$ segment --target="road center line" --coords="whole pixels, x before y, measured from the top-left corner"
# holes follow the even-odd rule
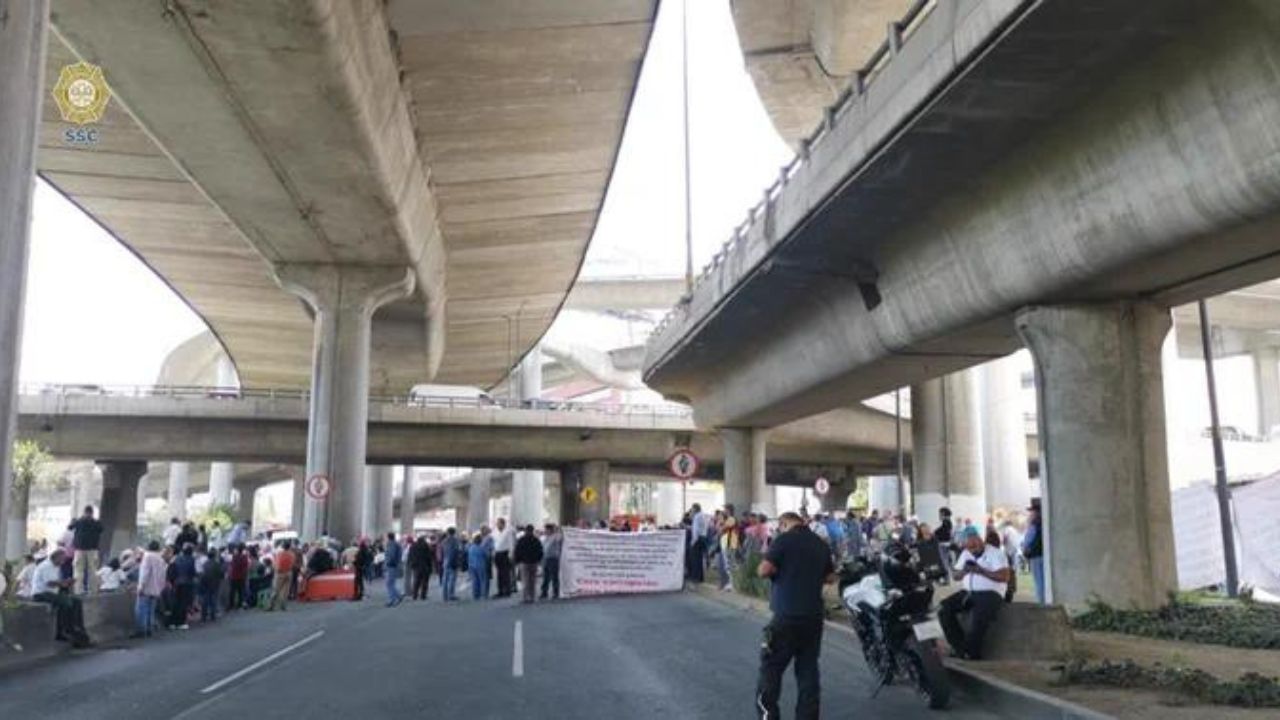
[[[512,674],[514,678],[522,678],[524,673],[523,652],[523,636],[522,621],[516,620],[514,628],[514,638],[512,668]]]
[[[272,662],[290,652],[310,643],[324,635],[324,630],[320,630],[272,654],[201,690],[201,694],[209,694]]]

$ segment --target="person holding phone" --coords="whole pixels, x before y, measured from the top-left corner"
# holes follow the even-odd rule
[[[70,592],[76,580],[62,578],[61,566],[66,557],[66,551],[58,547],[49,556],[36,567],[32,582],[32,600],[49,604],[56,610],[56,637],[58,641],[70,642],[76,647],[84,647],[91,644],[87,633],[84,628],[82,604],[80,598]]]
[[[961,584],[961,590],[945,599],[939,607],[939,621],[956,657],[976,660],[982,657],[983,640],[990,626],[995,622],[1003,602],[1011,572],[1004,552],[999,548],[987,544],[978,528],[969,525],[959,533],[965,548],[956,561],[954,579]],[[959,616],[964,613],[970,614],[970,629],[967,634],[959,623]]]

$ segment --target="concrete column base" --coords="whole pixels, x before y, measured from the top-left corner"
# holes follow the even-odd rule
[[[362,490],[366,457],[370,357],[373,313],[381,306],[412,293],[416,277],[411,268],[346,266],[313,264],[287,264],[274,267],[278,285],[302,298],[315,313],[315,342],[308,431],[307,476],[323,475],[329,478],[332,490],[326,499],[308,504],[313,514],[303,523],[308,534],[319,528],[346,543],[356,536],[362,525]]]
[[[399,508],[399,530],[402,535],[411,535],[415,533],[416,503],[415,493],[416,488],[414,467],[408,466],[402,466],[398,469],[400,476],[401,500]]]
[[[528,524],[540,526],[546,521],[546,514],[544,506],[545,488],[544,473],[540,470],[518,470],[513,473],[512,484],[512,522],[520,528]]]
[[[472,476],[468,491],[468,497],[466,513],[466,530],[475,531],[489,523],[490,502],[492,494],[492,478],[493,472],[489,470],[474,470]]]
[[[980,407],[983,469],[987,509],[1001,508],[1016,511],[1026,508],[1030,501],[1030,486],[1021,376],[1017,359],[1011,356],[987,363],[980,368],[982,390]]]
[[[103,494],[100,518],[104,528],[100,549],[104,558],[109,558],[112,552],[119,552],[135,544],[137,538],[138,498],[139,483],[147,471],[148,466],[145,461],[112,461],[99,463],[103,473]]]
[[[608,521],[610,511],[610,464],[606,461],[587,461],[569,466],[561,473],[562,525],[573,526],[583,522],[590,526],[594,526],[602,520]],[[589,500],[585,497],[587,488],[592,488],[594,497]]]
[[[762,512],[771,518],[777,515],[776,491],[766,482],[766,453],[767,431],[754,428],[720,428],[718,432],[724,445],[725,456],[724,471],[724,493],[726,505],[732,505],[737,512],[747,511]]]
[[[968,370],[928,381],[912,387],[911,398],[912,422],[912,480],[914,514],[931,525],[938,522],[937,507],[947,506],[960,515],[955,505],[965,505],[967,513],[977,521],[985,523],[986,514],[985,485],[983,478],[981,437],[978,409],[978,379],[976,370]],[[941,505],[936,504],[939,497],[943,499]]]
[[[183,521],[187,519],[186,503],[189,490],[190,462],[171,462],[169,466],[167,501],[167,511],[169,515]]]
[[[1172,324],[1168,310],[1141,303],[1108,304],[1028,308],[1017,315],[1017,330],[1035,357],[1043,465],[1042,470],[1047,588],[1052,602],[1080,608],[1094,596],[1116,607],[1150,609],[1163,605],[1176,583],[1160,348]]]

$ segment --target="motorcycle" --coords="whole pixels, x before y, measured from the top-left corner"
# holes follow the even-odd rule
[[[879,681],[871,697],[898,678],[906,679],[926,700],[931,709],[945,709],[950,699],[950,686],[947,672],[942,662],[940,640],[944,634],[933,607],[933,581],[941,578],[945,571],[935,567],[924,569],[907,548],[899,544],[890,544],[878,559],[856,558],[842,566],[839,586],[842,603],[849,613],[868,667]]]

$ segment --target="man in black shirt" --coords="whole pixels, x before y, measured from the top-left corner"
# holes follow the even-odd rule
[[[104,529],[101,522],[95,518],[93,506],[86,506],[81,517],[74,520],[67,528],[73,532],[72,546],[73,551],[74,589],[75,594],[84,594],[87,586],[89,592],[96,594],[98,589],[98,573],[100,560],[100,539]]]
[[[794,657],[798,696],[795,716],[797,720],[815,720],[819,717],[820,697],[819,658],[824,619],[822,586],[834,578],[834,570],[830,550],[825,542],[809,530],[799,515],[787,511],[779,517],[780,533],[770,546],[758,569],[759,576],[772,579],[771,606],[774,616],[764,632],[756,702],[758,717],[769,720],[781,717],[778,706],[783,674]]]

